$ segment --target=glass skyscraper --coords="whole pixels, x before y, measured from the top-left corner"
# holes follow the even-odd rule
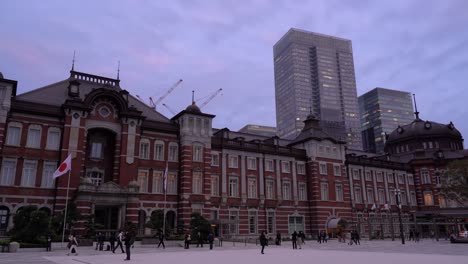
[[[277,132],[280,137],[291,139],[298,135],[304,125],[303,122],[309,113],[312,112],[321,119],[321,125],[325,131],[339,139],[347,141],[350,148],[357,149],[362,149],[361,132],[360,128],[354,66],[351,40],[339,38],[292,28],[274,45],[274,65]]]
[[[376,88],[362,95],[358,98],[362,129],[363,147],[364,151],[379,153],[384,153],[385,133],[389,134],[393,131],[400,125],[402,126],[410,123],[415,119],[414,114],[413,106],[410,93],[406,92],[382,88]]]

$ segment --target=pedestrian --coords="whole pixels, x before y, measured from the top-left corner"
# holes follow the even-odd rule
[[[111,233],[109,240],[110,246],[110,250],[114,252],[115,250],[115,244],[116,240],[115,233]]]
[[[317,234],[317,242],[321,244],[321,232],[320,230]]]
[[[261,248],[262,246],[261,253],[262,254],[264,254],[264,249],[267,244],[267,239],[265,235],[265,233],[266,232],[262,231],[260,237],[259,237]]]
[[[117,237],[117,244],[113,251],[114,254],[115,252],[115,250],[119,248],[119,245],[121,249],[123,254],[124,252],[125,254],[124,248],[123,250],[124,234],[122,230],[119,230],[119,233]]]
[[[162,230],[160,230],[159,235],[159,242],[158,247],[159,249],[162,244],[163,248],[164,249],[165,249],[165,245],[164,242],[165,236]]]
[[[299,249],[302,249],[303,239],[302,237],[303,233],[302,231],[299,231],[297,240],[297,244],[299,247]]]
[[[77,246],[78,248],[78,243],[76,237],[72,234],[70,234],[68,238],[69,242],[68,244],[69,250],[70,251],[66,254],[68,255],[73,254],[78,255]]]
[[[420,238],[420,232],[419,231],[415,231],[415,242],[419,242]]]
[[[223,238],[224,238],[222,234],[220,234],[218,238],[220,248],[221,247],[222,247],[223,242]]]
[[[191,240],[191,236],[190,234],[186,234],[185,237],[185,247],[183,248],[188,249],[189,249],[189,245]]]
[[[354,232],[355,236],[355,240],[354,241],[356,245],[360,245],[360,236],[358,232],[357,231],[356,229]]]
[[[328,234],[329,233],[324,232],[323,237],[325,243],[327,243],[328,239],[329,239]]]
[[[430,231],[430,235],[432,242],[435,238],[435,234],[433,230]]]
[[[281,234],[279,231],[276,236],[276,245],[281,245],[281,239],[282,241]]]
[[[101,252],[103,250],[104,242],[104,235],[100,232],[99,231],[96,237],[97,241],[95,250],[98,250],[98,247]]]
[[[51,251],[52,238],[51,233],[48,233],[46,239],[46,251]]]
[[[125,249],[127,258],[123,260],[127,261],[130,260],[131,250],[130,250],[133,243],[132,244],[133,239],[131,234],[130,232],[126,232],[125,235],[124,242],[126,250]]]
[[[292,243],[293,249],[297,249],[297,237],[298,235],[296,231],[294,231],[291,237],[292,241]]]
[[[213,248],[214,236],[212,232],[211,231],[208,235],[208,241],[210,246],[210,250],[214,249]]]
[[[197,249],[199,246],[203,247],[203,239],[200,231],[199,233],[198,231],[197,236]]]
[[[412,228],[409,233],[409,236],[408,241],[414,240],[414,232]]]

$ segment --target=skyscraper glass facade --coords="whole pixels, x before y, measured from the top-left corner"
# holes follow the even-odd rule
[[[411,123],[414,119],[414,111],[410,93],[406,92],[382,88],[376,88],[358,97],[362,129],[363,147],[364,151],[379,153],[384,153],[385,133],[389,134],[393,131],[400,125],[402,126]]]
[[[295,29],[291,29],[274,45],[275,90],[277,127],[277,132],[280,137],[292,139],[299,133],[304,126],[303,122],[311,111],[318,116],[325,131],[339,139],[346,140],[350,148],[361,149],[362,145],[358,111],[358,107],[354,66],[351,41],[335,37]]]

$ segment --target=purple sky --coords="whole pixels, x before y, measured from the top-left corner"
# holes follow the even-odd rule
[[[272,46],[291,27],[352,39],[353,44],[358,96],[375,87],[383,87],[416,93],[421,118],[443,123],[453,121],[464,136],[468,137],[467,107],[468,55],[468,1],[407,1],[309,1],[249,0],[115,1],[3,1],[0,22],[0,71],[9,79],[19,80],[18,94],[68,78],[73,52],[78,52],[74,70],[116,78],[117,60],[121,61],[121,86],[133,94],[137,94],[146,100],[150,96],[157,98],[181,77],[185,81],[164,102],[178,112],[190,104],[191,90],[195,90],[198,104],[220,87],[224,93],[211,101],[202,111],[216,115],[214,126],[220,128],[225,127],[236,130],[249,123],[275,126],[275,113]],[[169,117],[173,116],[161,105],[157,110]]]

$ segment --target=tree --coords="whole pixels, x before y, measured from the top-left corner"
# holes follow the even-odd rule
[[[68,203],[67,213],[67,217],[66,222],[67,230],[69,231],[73,229],[73,227],[77,221],[83,218],[81,214],[78,210],[76,205],[73,201]],[[51,224],[51,228],[55,237],[61,237],[63,229],[64,214],[65,210],[65,209],[60,213],[56,214],[52,219]]]
[[[207,220],[199,213],[192,213],[191,218],[190,226],[192,230],[192,237],[196,238],[198,231],[204,240],[207,236],[211,231],[211,226],[208,220]]]
[[[150,219],[146,224],[146,226],[154,230],[159,230],[163,228],[164,211],[162,210],[157,210],[153,212],[152,213]]]
[[[48,214],[44,212],[39,210],[34,206],[26,206],[19,210],[13,219],[14,224],[14,228],[10,232],[11,237],[12,235],[12,240],[22,242],[37,243],[41,241],[41,238],[45,237],[45,236],[49,230],[48,228],[49,222],[49,218]]]
[[[441,194],[446,198],[457,202],[461,204],[467,204],[468,198],[468,160],[457,160],[448,164],[448,165],[445,171],[442,175],[441,184],[442,182],[441,190]]]

